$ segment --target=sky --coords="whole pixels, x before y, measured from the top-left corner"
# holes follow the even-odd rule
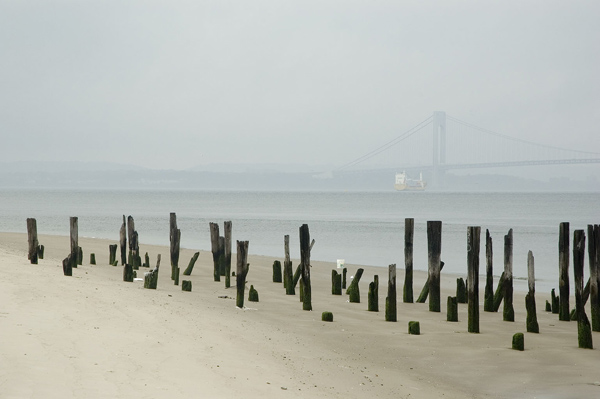
[[[600,1],[283,1],[136,1],[32,1],[3,0],[0,4],[0,161],[65,161],[116,162],[156,169],[181,169],[216,163],[342,165],[391,140],[437,111],[491,130],[530,141],[600,153]]]

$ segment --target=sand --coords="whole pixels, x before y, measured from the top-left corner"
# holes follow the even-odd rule
[[[140,245],[142,253],[149,252],[153,266],[159,253],[163,258],[157,290],[143,289],[143,282],[122,282],[122,267],[108,266],[108,245],[114,241],[79,237],[85,260],[69,277],[63,276],[61,261],[69,251],[69,237],[40,236],[47,253],[37,266],[27,260],[27,235],[0,232],[0,398],[227,398],[235,396],[253,398],[466,398],[600,398],[600,355],[598,350],[578,349],[576,322],[559,322],[557,316],[544,312],[544,304],[550,293],[536,293],[540,334],[525,333],[525,352],[511,350],[512,334],[525,331],[524,293],[515,292],[515,322],[502,322],[502,313],[482,312],[484,280],[480,282],[481,334],[467,333],[467,305],[460,305],[458,323],[446,322],[446,296],[454,295],[456,276],[442,275],[442,313],[429,312],[427,304],[402,304],[403,269],[398,270],[398,323],[384,322],[384,306],[387,289],[387,269],[366,267],[360,285],[362,303],[347,303],[348,296],[331,296],[331,270],[336,264],[312,262],[312,312],[303,311],[298,296],[286,296],[282,284],[271,282],[273,258],[250,255],[248,281],[259,291],[260,303],[247,302],[244,310],[235,307],[235,288],[224,289],[224,282],[213,282],[211,253],[202,252],[191,276],[193,292],[185,292],[171,282],[167,247]],[[379,298],[380,312],[367,312],[367,291],[375,273],[380,277]],[[406,334],[409,320],[420,321],[421,336]],[[195,251],[183,248],[179,259],[183,270]],[[427,277],[420,271],[415,274],[415,298]],[[334,323],[321,322],[322,311],[333,311]],[[89,265],[89,252],[95,252],[98,265]],[[592,333],[596,345],[600,345],[600,333]],[[359,266],[347,265],[350,277]]]

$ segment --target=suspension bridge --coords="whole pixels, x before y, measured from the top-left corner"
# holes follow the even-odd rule
[[[341,174],[369,171],[403,171],[401,170],[429,172],[432,186],[441,185],[445,172],[454,169],[468,169],[491,168],[535,165],[580,164],[600,163],[600,153],[563,148],[529,141],[513,137],[476,126],[438,111],[412,128],[392,140],[338,168],[334,173]]]

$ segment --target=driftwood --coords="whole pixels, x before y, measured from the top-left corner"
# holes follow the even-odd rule
[[[121,264],[122,266],[126,264],[127,262],[127,237],[126,218],[124,214],[123,217],[123,221],[120,230],[120,246]]]
[[[569,287],[569,222],[562,222],[559,227],[559,299],[560,297],[559,306],[559,320],[564,321],[569,321],[570,319],[569,294],[570,296]]]
[[[419,303],[426,303],[424,302],[428,299],[430,283],[429,285],[429,275],[424,285],[416,302]],[[445,264],[442,260],[440,263],[440,271],[444,269],[443,268]]]
[[[600,308],[599,287],[600,283],[599,279],[600,259],[600,225],[588,225],[588,251],[589,259],[590,279],[588,280],[592,330],[597,332],[600,331]]]
[[[152,270],[144,274],[144,288],[152,289],[156,289],[157,288],[157,284],[160,264],[161,260],[161,256],[159,253],[157,256],[157,263],[156,267]]]
[[[390,264],[388,268],[388,290],[386,299],[385,318],[386,321],[395,322],[397,321],[397,301],[396,278],[396,264]]]
[[[199,256],[199,252],[196,252],[190,260],[188,266],[183,273],[183,275],[189,276],[190,275]]]
[[[492,238],[490,234],[488,229],[486,229],[486,282],[484,296],[484,311],[491,312],[497,311],[497,307],[494,311],[494,299],[493,276],[493,249]]]
[[[236,305],[239,309],[244,307],[244,298],[245,284],[247,275],[249,268],[247,261],[248,248],[249,242],[247,241],[237,241],[237,253],[236,276],[236,289],[237,287]]]
[[[504,236],[504,267],[505,277],[503,297],[504,306],[503,311],[503,320],[506,321],[514,322],[513,292],[513,269],[512,265],[513,261],[513,231],[511,227],[507,235]]]
[[[379,280],[378,275],[374,275],[374,281],[369,284],[368,299],[368,311],[379,312],[378,291],[379,284]]]
[[[363,273],[365,269],[359,268],[356,273],[347,290],[346,289],[346,294],[349,295],[349,302],[354,303],[360,303],[360,298],[359,283]]]
[[[529,250],[527,263],[528,267],[528,293],[525,298],[526,308],[527,312],[526,323],[527,332],[539,333],[539,325],[537,319],[536,307],[535,298],[535,282],[534,259],[533,252]]]
[[[314,243],[314,239],[311,244],[310,239],[309,228],[307,224],[303,224],[299,229],[301,261],[302,270],[301,268],[302,280],[303,310],[312,311],[311,279],[310,276],[310,254],[312,246]]]
[[[586,314],[582,296],[583,292],[583,277],[585,253],[585,234],[583,230],[575,230],[573,244],[573,262],[575,281],[575,290],[576,310],[578,329],[578,340],[579,348],[593,349],[592,332],[590,322]]]
[[[442,221],[428,221],[427,224],[428,250],[428,265],[429,287],[429,311],[436,312],[440,312],[441,310],[440,276],[441,268],[440,260],[441,250]]]
[[[414,229],[414,218],[405,218],[405,243],[404,247],[405,263],[405,276],[403,294],[403,303],[413,303],[413,251]]]
[[[480,243],[480,227],[469,226],[467,234],[467,247],[468,251],[467,255],[468,269],[468,332],[473,333],[480,333],[479,324],[479,265]]]
[[[231,270],[232,236],[232,221],[224,221],[224,258],[225,280],[225,288],[230,288],[231,284]]]
[[[37,223],[35,218],[27,218],[28,245],[28,258],[31,264],[38,264],[38,254],[39,244],[37,234]]]

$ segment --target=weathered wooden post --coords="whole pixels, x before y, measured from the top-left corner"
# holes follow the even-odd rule
[[[302,271],[303,293],[303,310],[311,311],[312,309],[310,270],[311,266],[310,261],[311,244],[310,239],[309,228],[307,224],[303,224],[299,229],[300,241],[300,248]]]
[[[156,289],[157,287],[158,276],[160,263],[161,259],[161,255],[159,253],[157,256],[157,263],[156,268],[144,274],[144,288],[152,289]]]
[[[177,237],[179,236],[178,231],[176,217],[176,213],[171,211],[170,215],[169,226],[170,252],[170,263],[172,268],[174,264],[178,264],[179,251],[176,251]],[[174,256],[177,256],[177,259],[174,259]]]
[[[225,277],[225,288],[230,288],[231,284],[231,270],[232,236],[232,221],[224,221],[224,255]]]
[[[293,271],[292,264],[290,259],[289,246],[289,235],[284,235],[284,248],[285,254],[283,274],[284,283],[284,287],[286,290],[286,295],[295,295],[295,288],[291,287],[293,278]]]
[[[174,269],[174,285],[178,286],[179,285],[180,275],[180,269],[177,265]]]
[[[44,245],[39,245],[37,250],[38,258],[39,259],[44,259],[44,249],[45,249]]]
[[[354,303],[360,303],[360,299],[359,282],[365,269],[359,268],[356,273],[347,290],[346,289],[346,294],[349,295],[349,302]]]
[[[259,302],[259,295],[256,289],[251,284],[249,291],[248,301],[251,302]]]
[[[405,218],[405,244],[404,248],[405,260],[405,276],[403,294],[403,303],[413,303],[413,251],[414,229],[414,218]]]
[[[192,290],[192,281],[188,280],[183,280],[182,283],[182,291],[191,292]]]
[[[211,245],[211,249],[213,260],[214,274],[213,272],[214,281],[220,281],[220,263],[219,254],[220,256],[219,249],[219,225],[216,223],[210,222],[209,227],[210,227]]]
[[[529,251],[528,254],[527,267],[528,265],[528,293],[525,298],[526,307],[527,313],[526,324],[527,332],[539,333],[539,325],[537,319],[536,309],[535,294],[535,280],[534,261],[534,257],[532,251]]]
[[[511,227],[507,235],[504,236],[504,270],[505,274],[504,295],[503,300],[504,304],[503,313],[503,320],[506,321],[514,322],[513,292],[513,275],[512,271],[513,251],[513,231]]]
[[[126,263],[123,268],[123,281],[126,282],[133,282],[134,278],[134,272],[133,267],[130,263]]]
[[[468,273],[468,332],[473,333],[480,333],[479,324],[479,265],[480,243],[480,226],[469,226],[467,232],[467,251]]]
[[[420,325],[419,321],[409,321],[408,328],[408,333],[411,335],[420,335]]]
[[[590,287],[589,294],[591,313],[591,322],[593,331],[600,331],[600,300],[598,291],[599,285],[600,252],[600,225],[588,225],[588,249],[589,261],[590,277],[589,281]]]
[[[583,230],[575,230],[574,234],[573,257],[573,261],[575,281],[575,289],[576,309],[578,328],[578,340],[579,348],[593,349],[592,334],[590,322],[586,314],[583,299],[583,278],[585,251],[585,234]],[[562,304],[562,294],[561,292],[561,306]]]
[[[181,233],[180,229],[176,229],[173,233],[172,241],[170,248],[171,254],[170,252],[171,266],[171,279],[174,280],[176,279],[176,274],[178,274],[178,268],[179,270],[178,264],[180,253],[180,245]]]
[[[237,241],[237,253],[236,276],[236,289],[237,287],[236,306],[239,308],[244,308],[244,296],[246,277],[248,272],[249,266],[247,262],[247,256],[249,241]]]
[[[324,311],[322,314],[322,321],[327,322],[333,322],[333,313],[329,311]]]
[[[342,271],[342,288],[345,289],[346,289],[347,285],[347,269],[344,267]]]
[[[79,255],[78,236],[78,217],[70,217],[70,236],[71,252],[71,256],[72,268],[77,268],[77,260]]]
[[[556,296],[554,287],[551,291],[552,311],[553,314],[558,314],[559,312],[559,308],[560,300],[559,296]]]
[[[379,282],[378,275],[374,275],[374,281],[369,284],[368,299],[368,311],[379,312],[378,301],[378,290]]]
[[[124,214],[123,216],[123,221],[120,230],[120,245],[121,265],[124,266],[127,262],[127,237],[126,218]]]
[[[38,252],[39,244],[37,234],[37,224],[35,218],[27,218],[28,245],[28,258],[31,264],[38,264]]]
[[[63,260],[62,265],[63,263],[63,272],[65,276],[72,276],[72,264],[73,266],[72,258],[72,254],[70,254]]]
[[[342,284],[341,274],[340,274],[334,269],[332,269],[332,295],[342,295]]]
[[[447,296],[447,321],[452,322],[458,322],[458,302],[456,297]]]
[[[488,229],[486,229],[486,283],[484,295],[484,311],[490,312],[494,312],[494,299],[493,276],[493,249],[492,238],[490,234]]]
[[[456,298],[458,303],[467,303],[467,290],[464,279],[462,278],[457,278]]]
[[[524,351],[524,334],[522,333],[516,333],[513,335],[512,342],[512,349],[522,351]]]
[[[77,262],[76,260],[77,265],[82,265],[83,259],[83,251],[81,247],[78,247],[77,252]]]
[[[150,266],[150,264],[149,255],[147,251],[145,254],[145,260],[143,266],[149,268]]]
[[[570,293],[569,282],[569,276],[568,272],[569,266],[569,222],[562,222],[559,226],[559,299],[560,297],[559,306],[559,320],[564,321],[570,321],[570,316],[569,297]]]
[[[224,276],[226,275],[225,264],[225,240],[224,236],[219,236],[218,247],[218,264],[219,272],[220,276]]]
[[[440,221],[428,221],[427,224],[428,248],[428,264],[429,286],[429,311],[434,312],[441,312],[440,281],[441,264],[440,266],[442,222]]]
[[[385,316],[385,320],[391,322],[397,322],[397,302],[396,279],[396,264],[390,264],[388,268],[388,290],[386,300]]]
[[[95,253],[90,253],[90,265],[96,265],[96,262]]]
[[[281,283],[282,281],[282,272],[281,263],[278,259],[273,262],[272,270],[273,274],[272,273],[272,278],[273,282],[277,283]]]
[[[199,256],[199,252],[196,252],[190,260],[190,261],[187,268],[184,270],[183,275],[189,276],[190,275]]]
[[[419,303],[424,303],[427,299],[429,294],[430,280],[429,275],[418,297],[416,302]],[[440,271],[444,269],[443,268],[445,264],[442,260],[440,263]]]
[[[116,253],[118,245],[116,244],[112,245],[109,245],[109,263],[110,265],[114,265],[115,262],[117,262],[116,257]]]
[[[492,311],[494,312],[498,312],[500,305],[502,302],[504,295],[504,289],[506,277],[506,273],[503,271],[498,282],[498,283],[493,299],[493,307]]]

